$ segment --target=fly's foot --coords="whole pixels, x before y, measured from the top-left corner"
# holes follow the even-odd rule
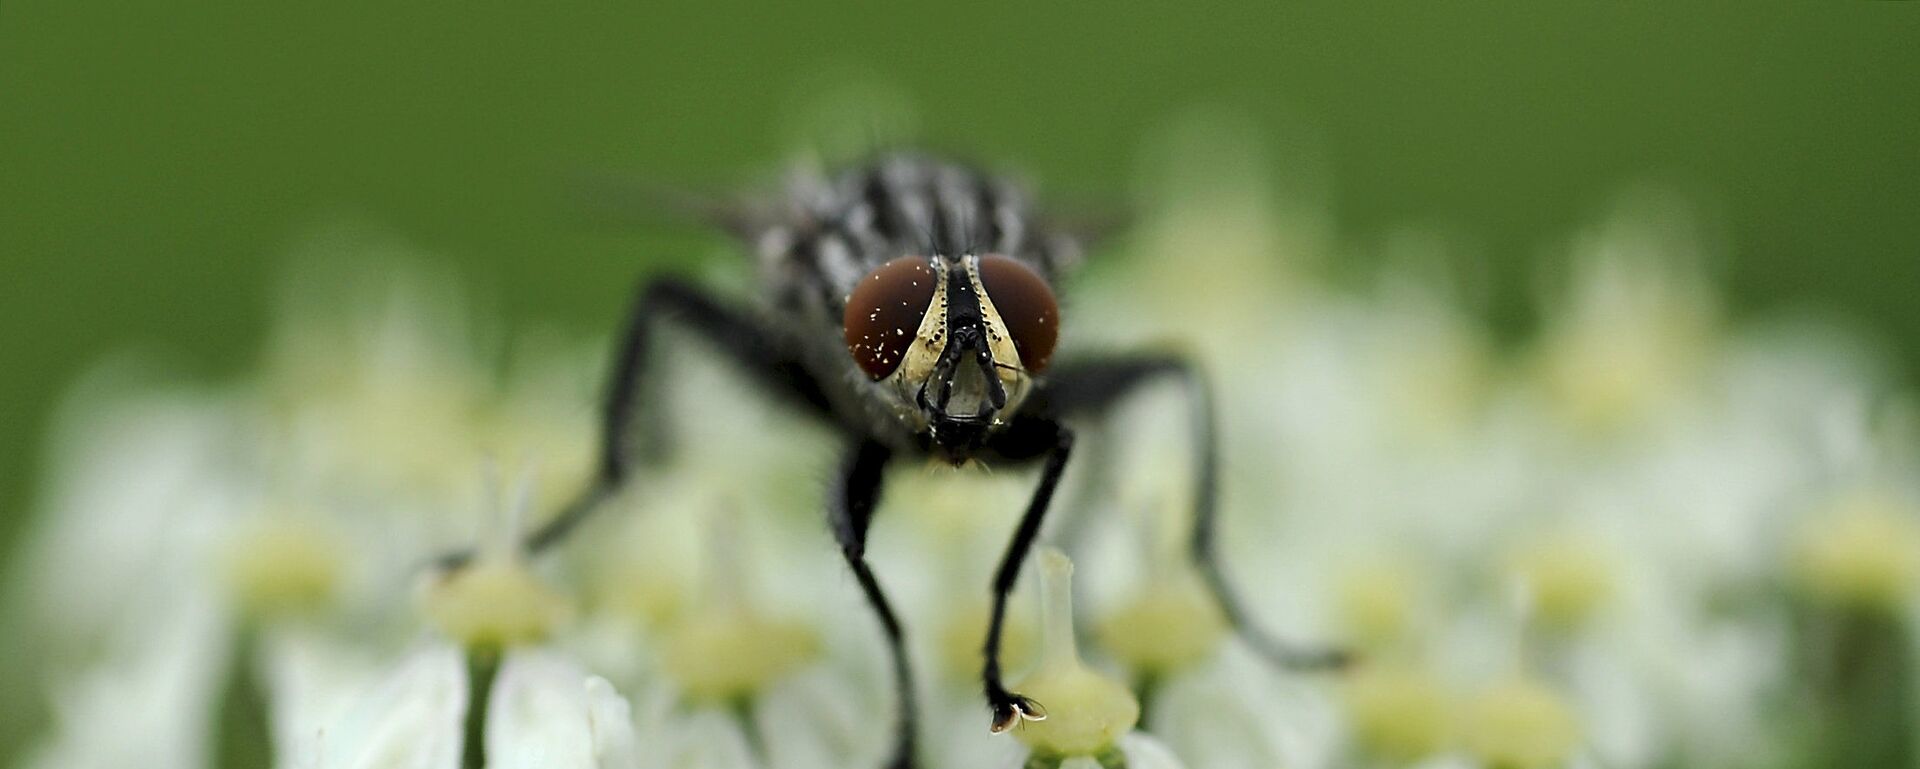
[[[1031,699],[1021,695],[1003,691],[989,693],[989,703],[992,713],[990,731],[996,734],[1005,732],[1024,721],[1044,721],[1047,716],[1045,709],[1038,703]]]

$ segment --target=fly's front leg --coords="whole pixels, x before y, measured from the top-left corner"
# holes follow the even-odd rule
[[[536,552],[558,543],[625,483],[635,463],[629,435],[642,405],[638,396],[652,372],[650,363],[657,328],[666,321],[681,325],[774,395],[822,417],[830,415],[830,405],[818,384],[796,357],[788,353],[776,334],[752,316],[713,297],[697,286],[670,277],[644,282],[636,296],[614,354],[600,412],[596,470],[590,484],[561,511],[528,536],[526,547]],[[441,566],[455,569],[471,558],[472,552],[460,552],[441,558]]]
[[[1008,691],[1002,680],[1000,656],[1006,602],[1017,581],[1022,566],[1030,553],[1072,450],[1073,434],[1057,423],[1022,424],[1009,431],[995,446],[997,452],[1010,457],[1030,457],[1044,453],[1045,461],[1039,483],[1027,509],[1023,515],[1001,560],[993,582],[991,615],[984,652],[985,661],[982,674],[984,693],[991,711],[991,730],[996,733],[1005,731],[1022,719],[1037,720],[1046,718],[1043,707],[1029,698]]]
[[[893,669],[897,701],[895,740],[887,769],[906,769],[914,765],[917,713],[914,683],[902,626],[864,556],[868,529],[880,499],[884,469],[892,454],[886,447],[868,439],[860,443],[850,452],[829,495],[828,510],[830,527],[846,561],[882,627]]]
[[[1351,657],[1342,649],[1304,645],[1272,636],[1255,621],[1226,574],[1217,548],[1219,464],[1219,443],[1211,387],[1197,367],[1181,358],[1157,356],[1141,356],[1084,362],[1058,368],[1050,377],[1044,395],[1046,406],[1059,416],[1103,416],[1125,396],[1150,383],[1172,379],[1183,385],[1190,409],[1194,458],[1193,517],[1189,543],[1190,556],[1232,629],[1258,653],[1280,667],[1301,670],[1342,668]]]

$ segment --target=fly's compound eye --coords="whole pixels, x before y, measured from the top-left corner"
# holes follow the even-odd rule
[[[981,257],[978,263],[979,280],[1012,340],[1023,367],[1030,373],[1041,373],[1049,363],[1058,337],[1059,309],[1054,295],[1046,280],[1026,264],[1006,256],[994,254]]]
[[[935,295],[937,277],[926,258],[909,256],[892,260],[875,269],[860,281],[847,300],[843,318],[844,339],[850,353],[857,365],[873,380],[885,379],[899,366],[916,340],[918,331]]]

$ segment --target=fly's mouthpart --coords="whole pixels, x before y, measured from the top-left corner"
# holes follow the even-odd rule
[[[994,356],[983,333],[976,327],[963,327],[954,331],[952,339],[943,351],[931,374],[930,380],[939,380],[939,391],[928,417],[960,422],[997,423],[997,415],[1009,405],[1008,393],[998,374]],[[955,413],[954,402],[956,395],[961,398],[960,413]]]
[[[983,378],[987,384],[989,400],[995,412],[1005,408],[1007,404],[1007,393],[997,374],[994,359],[988,350],[984,346],[979,348],[975,358]]]

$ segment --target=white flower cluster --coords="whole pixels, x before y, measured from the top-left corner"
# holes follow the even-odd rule
[[[1069,291],[1067,351],[1182,344],[1211,370],[1224,418],[1223,556],[1261,622],[1290,636],[1350,644],[1361,661],[1347,673],[1304,676],[1272,670],[1237,642],[1184,556],[1191,446],[1173,393],[1143,393],[1109,424],[1090,426],[1074,477],[1015,607],[1007,638],[1012,680],[1047,707],[1047,718],[992,736],[976,686],[991,568],[1032,483],[1023,473],[918,469],[893,476],[868,552],[905,618],[922,685],[921,756],[925,767],[1341,767],[1739,766],[1784,756],[1912,757],[1913,681],[1884,673],[1911,669],[1920,530],[1905,415],[1859,347],[1809,326],[1735,327],[1724,320],[1699,268],[1700,251],[1672,203],[1640,195],[1571,245],[1558,284],[1542,292],[1540,333],[1509,345],[1469,316],[1417,236],[1388,242],[1377,282],[1338,290],[1311,277],[1331,252],[1323,220],[1278,206],[1250,169],[1251,144],[1203,126],[1174,142],[1170,191],[1131,239]],[[792,768],[870,766],[884,755],[895,710],[878,632],[819,517],[832,436],[772,407],[686,344],[672,350],[644,428],[666,457],[550,558],[517,551],[518,518],[554,512],[587,476],[601,343],[548,335],[489,341],[432,277],[395,271],[394,246],[346,230],[313,239],[259,374],[223,388],[186,389],[122,361],[75,390],[55,440],[46,500],[9,575],[9,619],[54,704],[26,767],[450,767]],[[434,556],[480,543],[480,555],[464,570],[433,569]]]

